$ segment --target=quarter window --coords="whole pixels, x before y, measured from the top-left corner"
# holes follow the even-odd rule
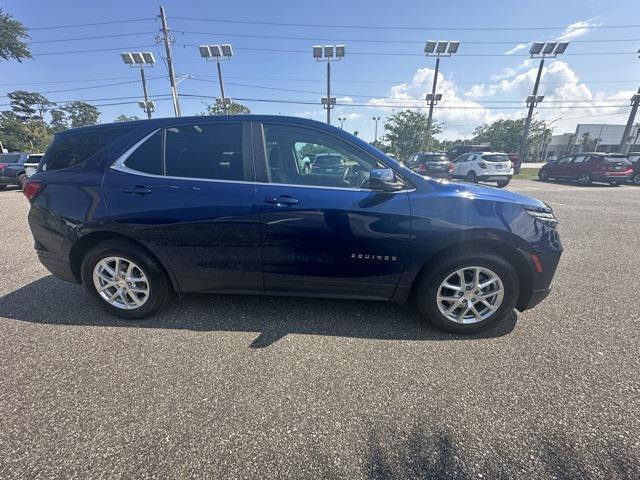
[[[242,143],[242,124],[217,124],[194,124],[172,127],[165,129],[165,172],[166,176],[242,181],[244,177]]]
[[[162,160],[162,130],[155,133],[136,149],[128,158],[125,163],[127,167],[140,172],[156,175],[163,175]]]

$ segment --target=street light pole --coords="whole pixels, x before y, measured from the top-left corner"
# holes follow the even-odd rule
[[[569,45],[569,42],[534,42],[529,50],[530,58],[540,58],[540,62],[534,86],[532,95],[528,96],[526,101],[528,109],[527,116],[525,120],[519,154],[521,162],[525,161],[528,153],[528,149],[527,145],[530,126],[534,109],[536,105],[544,99],[544,96],[538,96],[539,85],[544,65],[544,61],[546,57],[550,57],[554,58],[564,53]]]
[[[374,143],[377,143],[378,137],[378,122],[381,118],[380,116],[376,117],[374,117],[376,116],[372,117],[375,122],[375,128]]]
[[[431,139],[431,132],[432,122],[433,110],[435,103],[437,80],[439,71],[439,67],[440,57],[437,57],[435,67],[434,79],[433,79],[431,100],[429,102],[429,109],[427,125],[428,141],[429,142],[428,149],[430,149]]]
[[[145,109],[144,109],[147,114],[147,118],[150,119],[152,118],[151,111],[149,107],[149,101],[146,83],[145,73],[143,68],[140,68],[141,80],[142,80],[143,90],[145,105]]]
[[[219,80],[220,89],[222,105],[223,109],[224,115],[228,115],[227,104],[224,91],[224,86],[220,61],[217,61],[217,68]]]
[[[429,108],[427,124],[427,149],[429,150],[431,145],[432,137],[433,108],[442,97],[442,95],[436,93],[438,74],[439,76],[439,65],[441,56],[445,56],[449,57],[458,52],[460,41],[436,41],[428,40],[425,45],[424,50],[425,56],[430,56],[437,55],[431,94],[427,94],[426,99],[429,103]]]
[[[331,67],[330,69],[331,62],[327,60],[327,73],[326,77],[327,83],[327,99],[331,99],[330,88],[330,83]],[[331,123],[331,113],[330,115],[331,110],[331,106],[329,103],[327,106],[327,124],[330,125]]]
[[[331,97],[330,79],[331,77],[331,69],[330,65],[333,60],[341,60],[345,54],[345,45],[333,45],[317,46],[318,45],[312,47],[313,57],[318,61],[326,61],[327,63],[326,80],[327,84],[326,88],[327,92],[327,96],[321,99],[321,103],[327,110],[327,124],[331,124],[331,109],[334,108],[335,102],[335,98]]]
[[[528,111],[527,116],[525,120],[523,132],[523,136],[521,144],[520,155],[519,155],[522,162],[524,161],[527,153],[527,144],[530,125],[534,109],[537,103],[536,99],[538,98],[537,91],[538,93],[539,84],[544,64],[544,58],[541,58],[532,94],[533,100],[528,102]]]

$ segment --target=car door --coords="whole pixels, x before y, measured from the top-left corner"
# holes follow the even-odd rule
[[[574,179],[578,177],[583,173],[587,172],[587,161],[590,157],[583,155],[575,155],[571,160],[571,161],[564,166],[564,177]]]
[[[264,283],[265,291],[339,296],[389,298],[393,295],[400,276],[411,239],[410,233],[409,184],[402,191],[382,193],[372,191],[365,186],[371,168],[384,167],[381,160],[334,134],[318,128],[278,122],[262,124],[256,131],[254,147],[258,180],[257,196],[260,209]],[[344,158],[347,170],[338,174],[301,174],[295,171],[295,153],[307,151],[338,154]]]
[[[569,165],[572,161],[572,157],[563,157],[556,162],[549,164],[548,168],[549,176],[556,178],[568,178],[570,171]]]
[[[468,166],[467,159],[469,158],[469,154],[464,154],[454,159],[454,167],[453,176],[458,177],[465,177],[468,172]]]
[[[261,257],[259,242],[259,219],[257,211],[249,122],[204,120],[191,123],[178,122],[173,126],[159,129],[133,146],[104,175],[103,190],[111,220],[116,230],[141,242],[157,255],[174,274],[181,291],[262,291]]]

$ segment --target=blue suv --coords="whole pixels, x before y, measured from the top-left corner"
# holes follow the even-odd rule
[[[337,128],[313,121],[279,116],[243,115],[239,116],[167,118],[87,127],[58,133],[36,172],[25,184],[24,192],[31,204],[29,222],[40,261],[56,277],[81,284],[111,314],[132,319],[150,316],[177,294],[188,292],[242,293],[391,300],[402,304],[412,297],[425,319],[441,329],[457,332],[478,332],[498,322],[515,309],[528,310],[547,296],[562,250],[552,209],[541,201],[515,193],[482,186],[436,180],[414,173],[361,140]],[[318,172],[300,167],[305,159],[328,154],[342,157],[342,168]]]

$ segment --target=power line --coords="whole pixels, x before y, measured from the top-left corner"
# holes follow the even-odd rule
[[[74,91],[85,90],[92,90],[97,88],[101,88],[131,84],[140,82],[138,80],[130,80],[128,81],[118,82],[99,85],[72,88],[55,90],[39,92],[37,93],[44,95],[44,94],[59,93]],[[154,76],[147,79],[148,80],[153,80],[157,79],[164,78],[164,76]],[[0,97],[7,97],[7,95],[0,95]]]
[[[97,49],[78,50],[70,51],[56,52],[52,52],[34,53],[33,56],[36,57],[55,55],[63,55],[85,53],[94,53],[112,51],[128,50],[132,50],[148,48],[153,48],[157,45],[152,44],[150,45],[126,46],[120,47]]]
[[[427,26],[419,27],[415,26],[365,25],[325,24],[292,23],[264,21],[236,20],[212,18],[170,17],[175,20],[198,21],[221,23],[259,25],[282,26],[286,26],[312,28],[337,28],[360,29],[383,30],[415,30],[422,31],[427,30],[450,31],[500,31],[545,30],[565,30],[568,26],[550,27],[535,26],[523,27],[445,27]],[[589,25],[588,29],[619,29],[640,28],[638,24],[630,25]]]
[[[65,25],[44,26],[36,27],[30,27],[27,29],[31,31],[38,30],[45,30],[58,29],[71,28],[93,26],[107,25],[129,23],[140,22],[154,20],[156,19],[153,17],[146,17],[148,18],[143,18],[120,20],[110,21],[79,24]]]
[[[155,35],[156,33],[154,30],[149,32],[126,33],[106,35],[78,37],[57,39],[39,40],[27,42],[28,45],[34,44],[49,43],[86,40],[115,38],[131,36],[150,35]]]
[[[185,30],[173,30],[174,33],[201,35],[213,35],[217,37],[257,38],[262,39],[287,40],[321,41],[324,42],[335,42],[338,40],[342,42],[363,43],[402,44],[415,44],[424,45],[425,40],[396,40],[374,39],[351,38],[343,37],[333,38],[313,36],[287,36],[277,35],[249,34],[213,32],[205,32]],[[531,40],[506,40],[494,41],[484,40],[480,41],[460,40],[466,45],[470,44],[477,45],[500,45],[525,44],[531,43]],[[627,39],[572,40],[571,43],[601,43],[624,42],[639,42],[640,38],[630,38]]]

